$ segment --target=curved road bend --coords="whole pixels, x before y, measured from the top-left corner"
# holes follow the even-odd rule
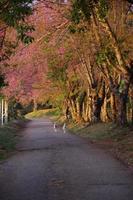
[[[56,131],[54,131],[52,122],[47,119],[38,119],[30,122],[27,126],[23,133],[23,135],[17,147],[17,153],[0,165],[0,200],[133,200],[133,177],[126,167],[116,160],[110,155],[104,151],[93,146],[94,145],[89,145],[82,139],[63,132],[63,130],[58,128]]]

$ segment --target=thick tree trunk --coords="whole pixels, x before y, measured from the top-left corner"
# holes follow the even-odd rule
[[[133,108],[131,108],[131,122],[133,126]]]
[[[77,99],[76,104],[76,112],[77,110],[76,115],[77,121],[81,121],[81,110],[80,103]]]
[[[94,98],[94,100],[93,104],[94,102],[93,107],[93,121],[96,122],[102,121],[101,120],[101,110],[103,103],[103,99],[101,97],[97,96]]]
[[[116,122],[117,118],[117,111],[116,104],[115,95],[113,94],[111,94],[111,101],[110,102],[112,114],[112,121],[115,122]]]
[[[65,119],[68,120],[71,118],[70,109],[68,105],[64,108],[64,111]]]
[[[105,97],[103,105],[101,109],[101,120],[104,122],[108,122],[109,120],[107,109],[107,97]]]
[[[5,123],[9,122],[8,121],[8,102],[9,101],[5,100]]]
[[[131,81],[131,77],[128,79],[123,79],[124,83],[124,84],[121,89],[120,85],[119,87],[119,91],[118,95],[116,95],[118,106],[117,104],[118,110],[118,124],[123,126],[126,125],[128,120],[127,119],[127,108],[128,96],[129,88]]]
[[[129,99],[129,108],[128,113],[129,111],[128,115],[129,113],[128,119],[133,125],[133,100],[131,96]]]
[[[85,122],[91,122],[92,116],[92,110],[91,103],[91,99],[89,99],[91,98],[87,99],[86,104],[84,102],[83,107],[83,118]]]
[[[83,115],[83,101],[81,102],[78,101],[80,100],[77,100],[76,105],[76,115],[77,113],[76,118],[77,118],[76,121],[79,122],[83,121],[84,120]]]
[[[94,91],[93,90],[93,94],[97,94],[96,95],[92,95],[92,99],[93,111],[93,120],[94,122],[98,122],[101,121],[101,109],[104,102],[105,96],[105,85],[104,81],[101,85],[99,89],[97,87],[99,87],[99,85],[97,85],[97,86]],[[96,91],[98,90],[98,92]]]
[[[5,124],[4,123],[4,99],[2,99],[1,110],[1,125]]]
[[[86,104],[87,103],[83,102],[82,109],[82,116],[84,120],[85,122],[86,120]]]
[[[76,109],[74,101],[73,101],[71,98],[69,102],[71,102],[69,104],[71,115],[73,120],[76,120]]]
[[[88,117],[88,121],[90,121],[91,123],[92,119],[92,115],[93,109],[92,101],[92,97],[89,97],[88,102],[88,111],[87,115]]]
[[[120,94],[118,98],[117,96],[118,100],[118,106],[117,104],[118,108],[118,124],[122,126],[123,126],[127,124],[127,99],[128,95],[124,94]]]

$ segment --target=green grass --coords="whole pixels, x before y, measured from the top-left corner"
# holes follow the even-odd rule
[[[129,132],[130,130],[131,132],[130,127],[127,127],[121,128],[112,123],[98,123],[86,126],[82,125],[80,125],[72,123],[73,124],[69,124],[68,126],[72,132],[78,135],[79,135],[96,140],[111,139],[117,140],[121,140],[125,134]]]
[[[6,158],[9,152],[13,152],[11,151],[15,150],[15,148],[17,140],[17,135],[19,128],[19,126],[18,125],[13,123],[10,123],[1,127],[0,128],[0,160],[2,160]]]
[[[60,115],[61,114],[59,109],[46,109],[44,110],[39,110],[29,113],[25,116],[27,119],[38,118],[42,118],[47,116],[50,117],[59,117]]]

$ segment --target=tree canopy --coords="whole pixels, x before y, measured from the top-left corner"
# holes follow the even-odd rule
[[[8,2],[3,0],[0,7],[1,9],[0,16],[2,23],[1,27],[12,27],[17,30],[17,38],[26,43],[33,42],[28,46],[20,42],[11,56],[7,66],[0,69],[4,75],[7,85],[1,90],[10,100],[13,98],[22,103],[28,104],[33,101],[36,104],[44,103],[50,101],[55,106],[59,107],[63,114],[67,117],[68,112],[72,119],[77,122],[82,121],[90,123],[101,121],[105,122],[110,121],[114,121],[121,125],[125,125],[129,121],[133,121],[133,93],[132,89],[133,79],[133,70],[132,49],[133,45],[132,41],[132,23],[133,15],[131,7],[133,2],[124,0],[120,1],[96,0],[77,0],[64,2],[46,1],[38,1],[38,3],[32,5],[33,1],[12,1]],[[14,31],[7,31],[6,38],[13,38]],[[7,7],[5,14],[2,11]],[[35,32],[31,35],[31,33],[35,28]]]

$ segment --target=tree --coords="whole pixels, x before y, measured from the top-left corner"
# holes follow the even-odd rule
[[[5,45],[5,41],[6,33],[7,29],[10,27],[14,28],[17,32],[17,38],[15,46],[18,42],[18,40],[20,40],[27,44],[33,41],[33,37],[28,34],[34,30],[33,26],[29,25],[27,20],[26,18],[32,14],[33,8],[32,4],[33,0],[17,0],[19,1],[11,0],[1,0],[0,5],[0,52],[1,60],[7,56],[3,55],[6,53],[4,51],[2,54],[3,45]]]
[[[95,36],[95,38],[97,42],[97,52],[103,51],[103,47],[104,49],[104,54],[103,52],[99,58],[100,60],[101,58],[102,63],[100,63],[100,67],[98,66],[103,74],[104,75],[108,78],[110,90],[116,97],[118,100],[118,115],[117,119],[119,124],[123,125],[126,124],[127,120],[126,115],[126,110],[127,102],[131,80],[133,75],[132,71],[132,67],[130,63],[130,56],[129,54],[128,59],[125,59],[124,55],[126,51],[124,53],[125,47],[123,46],[121,47],[119,40],[119,33],[114,31],[113,27],[112,18],[112,13],[110,9],[110,5],[114,4],[115,0],[111,3],[105,0],[101,0],[97,1],[93,0],[88,1],[88,0],[81,1],[79,0],[75,0],[72,6],[72,13],[71,18],[74,23],[77,27],[84,22],[88,22],[92,29],[89,29],[90,33],[93,29]],[[115,77],[114,74],[118,73],[116,74],[120,73],[118,82],[115,81]],[[122,5],[126,6],[122,1]],[[124,40],[125,45],[126,44],[126,40]],[[105,45],[105,44],[107,40],[107,45]],[[123,24],[119,25],[123,26]],[[110,55],[112,55],[112,59],[111,57]],[[112,66],[111,70],[110,66]]]

